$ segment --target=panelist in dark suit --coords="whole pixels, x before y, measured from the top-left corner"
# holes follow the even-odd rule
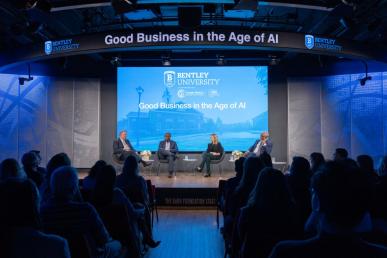
[[[141,159],[141,158],[137,153],[133,146],[131,145],[130,141],[126,138],[128,133],[124,130],[119,133],[119,138],[113,142],[113,154],[115,155],[117,159],[122,161],[126,160],[127,157],[132,155],[136,158],[138,162],[141,162],[144,166],[148,166],[152,164],[147,162]]]
[[[216,134],[211,134],[211,143],[209,143],[206,151],[202,155],[202,160],[200,166],[195,169],[200,172],[203,170],[203,169],[206,164],[206,171],[207,171],[204,177],[208,177],[211,175],[210,168],[210,164],[211,160],[220,159],[223,154],[224,150],[221,144],[218,140],[218,138]]]
[[[267,132],[262,132],[260,136],[260,139],[256,140],[255,142],[248,150],[244,155],[246,157],[258,156],[264,153],[270,154],[272,150],[273,144],[271,140],[269,138],[269,133]]]
[[[165,140],[161,141],[160,141],[158,149],[158,155],[160,159],[167,159],[168,161],[168,166],[169,176],[167,177],[171,178],[173,174],[174,170],[174,165],[176,157],[176,155],[178,151],[178,147],[175,141],[171,140],[171,133],[167,132],[166,134],[165,132]]]

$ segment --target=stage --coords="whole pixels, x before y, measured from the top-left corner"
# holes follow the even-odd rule
[[[204,172],[196,172],[191,169],[183,171],[178,170],[175,175],[171,178],[168,177],[168,172],[163,169],[160,170],[158,176],[156,167],[152,165],[151,167],[140,167],[140,174],[147,180],[151,180],[151,184],[155,185],[157,203],[159,207],[165,207],[180,208],[188,207],[193,208],[216,207],[217,201],[219,181],[228,179],[235,176],[235,172],[229,169],[220,171],[214,168],[211,177],[204,177]],[[78,169],[79,173],[79,178],[82,179],[88,174],[89,169]],[[283,163],[275,162],[274,167],[283,171],[285,167]],[[119,168],[117,168],[117,174],[121,173]]]
[[[231,177],[235,176],[235,172],[223,172],[221,176],[216,172],[213,173],[211,177],[203,177],[204,172],[193,174],[189,171],[184,173],[179,173],[172,178],[168,178],[167,173],[158,176],[156,175],[144,175],[145,179],[150,180],[156,187],[156,197],[158,205],[162,206],[181,207],[215,207],[217,203],[218,186],[220,180],[226,180]]]

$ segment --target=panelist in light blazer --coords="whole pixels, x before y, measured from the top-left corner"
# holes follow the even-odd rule
[[[173,174],[175,167],[175,165],[176,155],[178,151],[178,147],[176,142],[172,140],[171,139],[171,133],[167,132],[164,136],[164,140],[159,142],[158,153],[158,158],[160,159],[164,159],[168,160],[168,168],[169,176],[167,177],[171,178]]]

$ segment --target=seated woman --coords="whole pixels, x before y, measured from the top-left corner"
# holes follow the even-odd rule
[[[287,188],[284,176],[281,171],[268,167],[260,172],[255,186],[251,193],[246,206],[241,208],[237,228],[239,239],[242,244],[240,253],[240,257],[245,258],[265,258],[269,255],[272,248],[276,243],[282,240],[291,239],[293,231],[292,226],[293,210],[291,198]]]
[[[211,134],[210,139],[211,139],[211,143],[209,143],[206,151],[202,155],[202,159],[201,164],[195,169],[199,172],[203,171],[202,170],[206,164],[206,173],[203,177],[209,177],[211,174],[210,168],[210,164],[211,160],[213,160],[220,159],[223,154],[224,150],[221,144],[218,140],[218,138],[216,134]]]
[[[147,185],[145,180],[139,173],[138,163],[136,157],[131,155],[126,158],[121,174],[117,176],[115,186],[121,189],[133,204],[137,205],[138,203],[145,207],[144,215],[145,217],[145,224],[149,231],[149,240],[153,239],[152,238],[151,231],[152,226],[151,223],[151,216],[149,208],[149,204],[150,204],[148,192]],[[159,241],[155,242],[152,240],[147,243],[149,246],[154,247],[158,246],[160,242]]]
[[[135,208],[132,203],[125,195],[123,191],[119,188],[115,187],[116,179],[116,172],[114,167],[110,165],[105,165],[101,170],[97,172],[96,179],[96,183],[95,188],[93,193],[92,202],[97,209],[98,210],[107,206],[117,204],[121,204],[126,206],[131,220],[130,223],[132,226],[134,232],[138,233],[138,227],[141,231],[144,239],[144,243],[153,248],[158,246],[160,243],[160,241],[154,241],[147,225],[144,218],[144,207]],[[139,234],[136,236],[139,237]]]

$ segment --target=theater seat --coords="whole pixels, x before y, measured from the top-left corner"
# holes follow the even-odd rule
[[[152,184],[151,180],[146,180],[148,192],[149,198],[149,208],[151,212],[151,223],[153,228],[154,217],[154,213],[156,213],[156,218],[157,222],[159,221],[157,205],[156,193],[156,189],[155,185]]]
[[[124,161],[118,159],[115,154],[112,154],[112,162],[117,172],[120,173],[122,172]]]
[[[217,165],[218,167],[220,177],[223,171],[222,166],[222,161],[223,161],[225,156],[225,152],[224,151],[221,155],[220,159],[214,159],[210,161],[210,165]]]

